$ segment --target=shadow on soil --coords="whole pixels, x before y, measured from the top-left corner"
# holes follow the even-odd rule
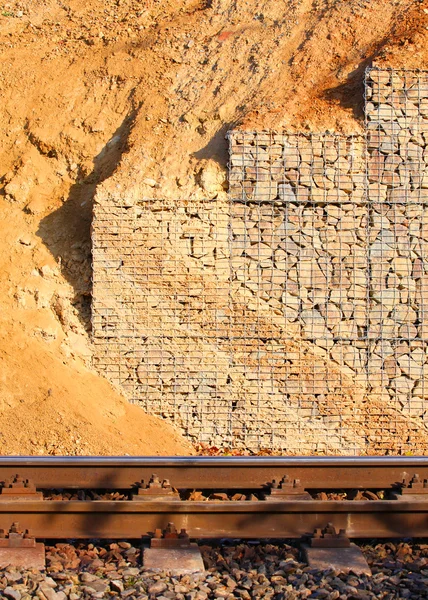
[[[326,100],[339,102],[341,106],[348,109],[352,109],[353,115],[356,120],[362,122],[364,121],[364,104],[365,70],[373,65],[373,63],[383,49],[388,40],[384,38],[377,44],[375,49],[365,58],[362,60],[356,69],[349,73],[345,82],[333,88],[328,89],[323,93]]]
[[[228,144],[225,138],[228,131],[234,128],[235,123],[230,122],[225,124],[215,133],[207,144],[199,150],[193,153],[192,156],[199,160],[209,159],[213,160],[226,169],[227,167],[229,157],[228,150]]]
[[[128,137],[137,111],[133,110],[123,121],[100,152],[94,159],[92,172],[84,177],[77,176],[77,181],[70,189],[69,196],[61,207],[41,220],[37,233],[60,265],[62,273],[74,290],[74,299],[73,304],[78,311],[79,317],[86,329],[90,330],[92,278],[91,241],[91,229],[93,202],[97,186],[113,175],[127,146]]]

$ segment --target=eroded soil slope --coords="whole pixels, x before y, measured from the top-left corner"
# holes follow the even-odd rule
[[[90,223],[94,195],[107,193],[154,197],[212,197],[225,193],[227,154],[225,132],[232,127],[352,131],[362,130],[363,72],[371,64],[428,69],[428,3],[411,0],[281,0],[277,2],[258,0],[159,0],[51,1],[0,2],[0,200],[2,215],[0,254],[2,286],[0,319],[2,334],[0,341],[1,375],[0,415],[2,420],[0,452],[188,453],[191,448],[170,428],[129,405],[101,378],[90,370]]]

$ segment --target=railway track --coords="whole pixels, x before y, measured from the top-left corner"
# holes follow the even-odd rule
[[[178,530],[185,529],[190,538],[297,538],[331,523],[337,530],[345,528],[348,538],[428,537],[428,486],[428,457],[370,457],[358,458],[336,457],[240,457],[226,458],[185,457],[175,458],[119,457],[1,457],[0,462],[0,528],[8,532],[14,522],[19,522],[21,528],[31,530],[32,537],[44,539],[122,538],[136,539],[164,528],[172,521]],[[318,492],[348,492],[352,490],[370,490],[372,500],[316,500]],[[120,492],[120,500],[106,498],[105,491]],[[89,500],[88,495],[78,490],[94,491],[98,500]],[[200,492],[201,500],[189,499],[192,491]]]

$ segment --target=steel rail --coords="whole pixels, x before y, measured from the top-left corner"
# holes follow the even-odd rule
[[[0,482],[16,475],[31,479],[39,489],[54,488],[131,489],[137,481],[148,480],[154,472],[162,479],[169,479],[173,487],[180,489],[263,489],[269,481],[281,479],[285,474],[291,479],[300,479],[302,486],[308,489],[388,489],[417,473],[423,478],[428,479],[428,457],[216,457],[46,457],[2,456],[0,460]]]
[[[428,502],[420,501],[354,501],[249,502],[189,502],[75,501],[45,501],[32,501],[8,502],[0,504],[0,527],[8,531],[13,522],[18,521],[21,527],[30,529],[32,535],[39,539],[124,538],[136,539],[165,526],[172,521],[178,529],[186,529],[191,538],[296,538],[332,523],[338,529],[346,529],[346,534],[352,538],[428,537]]]

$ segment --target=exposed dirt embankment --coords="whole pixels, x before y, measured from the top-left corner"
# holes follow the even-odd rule
[[[2,293],[0,297],[0,327],[2,334],[0,340],[0,454],[164,454],[168,455],[192,453],[192,448],[173,428],[127,403],[108,382],[90,371],[84,363],[90,359],[91,349],[75,303],[74,289],[65,281],[55,260],[34,232],[30,216],[0,198],[0,209],[4,218],[2,235],[0,239],[0,268],[2,275]]]
[[[428,3],[411,0],[307,0],[255,1],[212,0],[81,1],[38,0],[34,2],[1,2],[0,7],[0,199],[3,218],[0,246],[2,287],[0,356],[2,360],[0,409],[3,425],[0,452],[186,452],[190,449],[163,424],[163,430],[136,408],[129,406],[98,376],[87,369],[91,356],[89,310],[91,283],[90,254],[90,223],[94,193],[133,194],[140,197],[214,197],[225,192],[226,150],[225,133],[231,127],[358,131],[362,127],[362,71],[373,61],[395,67],[428,68],[427,43]]]

